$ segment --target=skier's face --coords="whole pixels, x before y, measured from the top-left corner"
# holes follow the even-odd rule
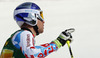
[[[44,22],[39,20],[38,20],[37,24],[38,28],[38,32],[41,33],[43,33],[44,29]]]

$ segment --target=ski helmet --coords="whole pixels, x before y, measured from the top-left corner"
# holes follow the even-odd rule
[[[37,26],[37,19],[42,20],[40,21],[44,21],[43,15],[43,11],[41,10],[39,6],[34,3],[30,2],[26,2],[24,3],[23,3],[17,7],[16,8],[14,11],[14,18],[17,23],[20,27],[25,23],[29,25],[34,27],[34,29],[35,29],[39,28]],[[38,33],[37,29],[36,32]]]

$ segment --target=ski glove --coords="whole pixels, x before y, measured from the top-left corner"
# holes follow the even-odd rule
[[[59,49],[61,46],[64,46],[68,40],[69,41],[72,42],[72,37],[71,33],[74,32],[74,29],[72,28],[68,29],[67,29],[61,33],[55,41],[52,42],[55,42]]]

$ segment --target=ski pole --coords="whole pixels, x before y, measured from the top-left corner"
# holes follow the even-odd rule
[[[73,58],[72,49],[71,51],[70,41],[67,41],[67,44],[70,52],[71,58]]]
[[[70,42],[68,39],[67,42],[66,42],[68,46],[71,57],[72,58],[73,58],[73,54],[71,49]],[[75,29],[73,28],[69,28],[71,29],[65,30],[70,33],[71,33],[75,31]]]

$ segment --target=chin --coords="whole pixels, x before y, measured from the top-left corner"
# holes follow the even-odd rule
[[[39,30],[39,33],[43,33],[44,31],[45,30],[41,30],[40,32]]]
[[[43,33],[45,31],[43,30],[40,32]]]

